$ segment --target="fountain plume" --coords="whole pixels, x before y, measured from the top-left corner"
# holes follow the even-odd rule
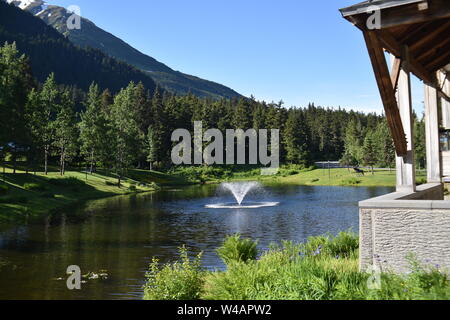
[[[243,183],[223,183],[222,186],[224,189],[229,191],[232,193],[236,200],[239,205],[242,205],[243,202],[248,193],[253,190],[261,187],[260,183],[256,182],[245,182]]]

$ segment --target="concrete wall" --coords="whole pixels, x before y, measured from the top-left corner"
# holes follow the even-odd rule
[[[360,267],[364,272],[370,266],[374,265],[379,266],[383,270],[389,270],[402,273],[410,271],[409,255],[414,253],[420,262],[436,265],[446,268],[450,271],[450,201],[443,201],[443,189],[442,184],[429,184],[418,187],[418,192],[409,194],[403,193],[395,193],[360,202]]]

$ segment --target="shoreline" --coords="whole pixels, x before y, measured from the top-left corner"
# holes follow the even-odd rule
[[[368,187],[395,187],[395,171],[376,170],[374,176],[369,172],[364,176],[359,176],[346,169],[314,169],[292,174],[283,174],[275,176],[246,175],[247,172],[239,173],[227,178],[209,178],[205,181],[194,182],[185,177],[174,174],[168,174],[159,172],[139,170],[131,170],[128,178],[123,179],[121,189],[114,184],[115,178],[105,173],[89,175],[85,181],[86,174],[78,171],[69,171],[64,178],[53,172],[46,176],[41,173],[37,175],[30,174],[26,175],[20,172],[15,175],[8,173],[6,182],[0,181],[4,185],[6,185],[12,190],[0,196],[0,223],[21,223],[63,210],[68,207],[79,205],[88,201],[105,199],[117,196],[139,194],[158,191],[159,187],[156,183],[165,186],[189,187],[195,185],[217,185],[224,182],[256,181],[266,185],[286,184],[300,186]],[[24,190],[23,186],[27,182],[35,182],[36,180],[46,185],[43,192]],[[59,187],[51,184],[59,179],[76,179],[82,185]],[[13,200],[23,200],[24,203],[7,202],[8,196]],[[423,178],[419,173],[418,182]],[[46,193],[50,193],[50,197],[46,199]]]

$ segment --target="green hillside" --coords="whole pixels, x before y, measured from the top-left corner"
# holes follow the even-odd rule
[[[140,52],[122,40],[108,32],[98,27],[92,22],[82,17],[82,26],[81,30],[68,30],[66,22],[69,14],[64,8],[56,6],[48,6],[45,12],[39,15],[41,19],[67,37],[75,44],[81,47],[86,47],[100,50],[106,54],[125,62],[145,72],[149,75],[162,87],[180,95],[186,94],[190,92],[195,95],[200,97],[223,98],[232,98],[241,96],[236,91],[217,83],[203,79],[174,70],[164,64],[149,56]]]
[[[98,83],[101,88],[115,92],[128,85],[129,81],[142,82],[147,89],[154,91],[156,85],[151,77],[129,65],[108,56],[96,49],[84,49],[75,45],[53,28],[47,25],[40,19],[27,12],[0,0],[0,44],[16,42],[18,50],[30,57],[30,64],[34,75],[38,81],[43,82],[53,71],[57,76],[58,82],[86,90],[92,82]]]

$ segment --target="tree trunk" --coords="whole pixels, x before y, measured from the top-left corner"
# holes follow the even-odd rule
[[[65,148],[63,147],[61,148],[60,165],[60,175],[63,176],[64,176],[65,169],[64,165],[65,167]]]
[[[14,144],[13,153],[13,174],[16,174],[17,158],[17,152],[16,147]]]
[[[91,154],[91,161],[90,168],[90,172],[91,176],[93,174],[94,166],[94,152],[92,149]]]
[[[7,160],[3,159],[3,180],[5,183],[6,179],[6,161]]]
[[[45,148],[45,152],[44,159],[45,157],[44,164],[44,171],[45,175],[48,175],[48,157],[49,149],[48,151],[49,147],[47,145]]]

